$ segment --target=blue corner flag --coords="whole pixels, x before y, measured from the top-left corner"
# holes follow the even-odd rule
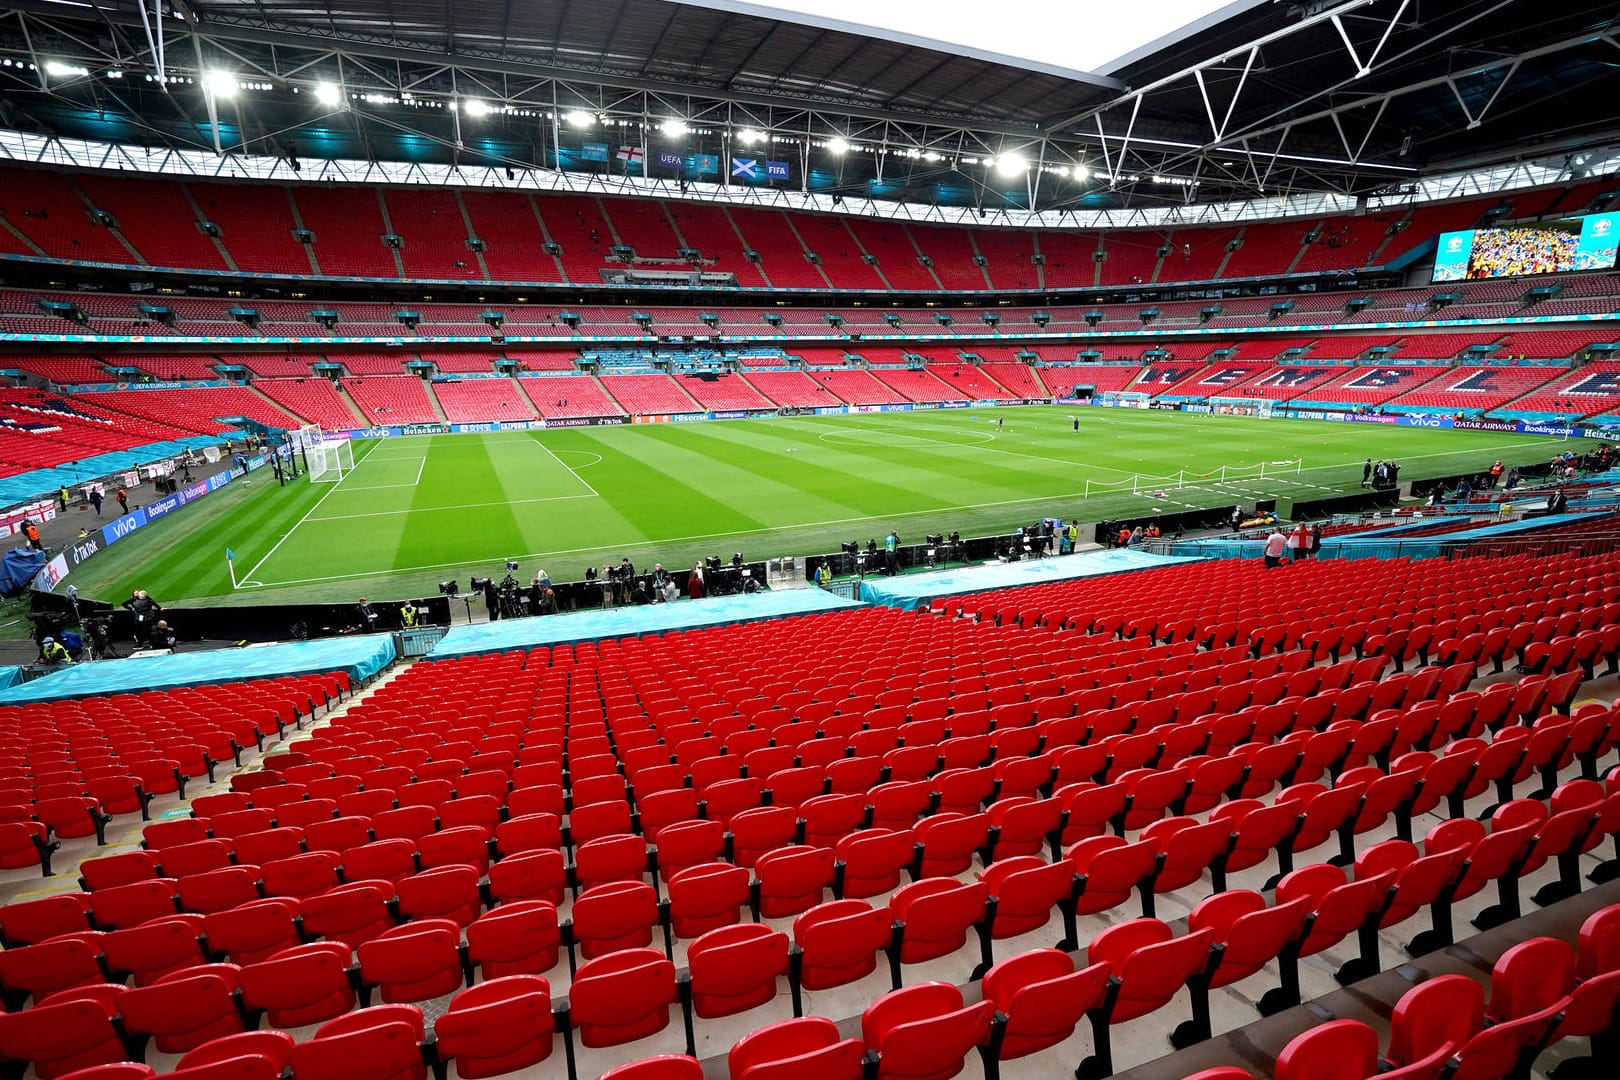
[[[231,549],[227,547],[226,552],[227,559],[234,562],[234,553]]]

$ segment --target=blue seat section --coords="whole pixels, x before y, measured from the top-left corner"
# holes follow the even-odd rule
[[[586,611],[453,627],[428,656],[430,660],[509,649],[746,622],[858,606],[861,602],[842,598],[818,588],[797,588],[755,594],[707,598],[703,600]]]
[[[1182,557],[1161,556],[1127,549],[1085,552],[1060,557],[1019,561],[1015,563],[983,565],[932,573],[897,576],[892,578],[869,576],[861,583],[861,598],[871,603],[908,610],[925,608],[934,598],[1159,567],[1185,561]]]
[[[59,670],[41,678],[0,691],[0,704],[13,704],[236,681],[341,670],[347,672],[355,686],[386,668],[396,655],[392,634],[375,634],[323,640],[85,663]]]
[[[56,493],[63,486],[73,488],[82,483],[134,468],[139,465],[182,454],[188,449],[198,449],[222,443],[226,438],[240,438],[239,433],[232,432],[215,436],[193,436],[185,439],[148,444],[130,450],[110,452],[79,460],[71,464],[28,472],[0,480],[0,504],[10,504]]]

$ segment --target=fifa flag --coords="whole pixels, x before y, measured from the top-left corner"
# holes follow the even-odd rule
[[[609,147],[607,143],[591,142],[582,143],[581,154],[581,160],[589,162],[608,162]]]
[[[716,175],[719,170],[719,159],[717,155],[701,154],[695,154],[692,159],[695,173],[699,175]]]
[[[616,156],[618,160],[629,165],[643,165],[645,160],[645,149],[640,147],[622,146],[618,149]]]
[[[789,163],[776,161],[766,161],[767,178],[771,180],[786,180],[790,179]]]
[[[661,168],[679,171],[684,170],[686,162],[683,154],[665,151],[657,154],[657,165]]]
[[[755,180],[759,178],[758,159],[747,159],[731,157],[731,178],[739,178],[747,180]]]

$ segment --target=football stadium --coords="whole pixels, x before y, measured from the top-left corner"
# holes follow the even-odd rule
[[[0,1080],[1001,1080],[1585,1080],[1620,1069],[1620,13],[1613,0],[1153,0],[1133,6],[769,0],[0,0],[0,535]]]

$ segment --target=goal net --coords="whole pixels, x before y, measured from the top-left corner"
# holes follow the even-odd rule
[[[1271,417],[1275,403],[1273,399],[1228,397],[1212,399],[1210,403],[1211,410],[1214,414],[1265,417]]]
[[[298,427],[291,432],[292,447],[296,450],[309,450],[315,445],[321,443],[323,438],[321,429],[318,424],[311,424]]]
[[[1151,398],[1150,394],[1139,392],[1120,391],[1118,392],[1105,392],[1100,396],[1105,405],[1121,408],[1147,409]]]
[[[352,446],[347,439],[311,443],[305,450],[311,482],[337,482],[354,469]]]

